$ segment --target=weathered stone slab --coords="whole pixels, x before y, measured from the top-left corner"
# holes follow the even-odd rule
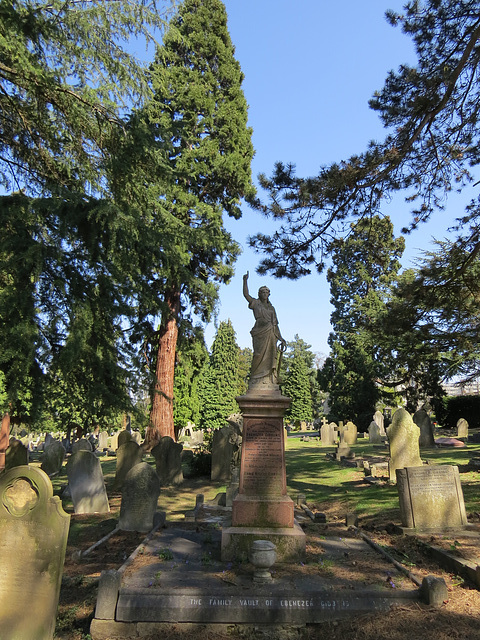
[[[131,441],[132,439],[132,435],[131,431],[123,430],[122,431],[118,433],[118,438],[117,442],[119,447],[127,442]]]
[[[145,532],[150,531],[153,527],[153,522],[157,507],[158,499],[160,492],[160,481],[156,472],[147,462],[141,462],[133,467],[128,473],[124,481],[122,489],[122,497],[119,524],[119,528],[123,530]]]
[[[155,457],[156,465],[156,471],[162,486],[173,485],[179,485],[184,481],[181,460],[181,455],[183,448],[182,443],[176,443],[170,436],[165,436],[160,439],[158,444],[152,449],[151,453]]]
[[[333,422],[329,424],[322,424],[320,431],[321,442],[322,446],[333,446],[335,443],[336,436],[334,427]]]
[[[358,430],[356,426],[352,421],[348,421],[344,428],[343,432],[344,442],[348,445],[352,445],[356,444],[357,440],[357,436]]]
[[[369,439],[370,444],[382,444],[382,437],[380,427],[376,421],[372,421],[368,427]]]
[[[19,440],[12,438],[11,437],[9,446],[5,453],[5,469],[7,470],[15,467],[28,465],[29,457],[28,450],[26,446]]]
[[[105,451],[103,450],[108,449],[108,435],[107,431],[103,431],[99,433],[98,438],[98,449],[101,451]]]
[[[392,423],[386,430],[390,448],[389,477],[392,482],[396,482],[396,470],[408,467],[422,466],[419,449],[419,441],[420,429],[413,421],[411,415],[403,408],[397,410],[393,416]]]
[[[218,481],[229,481],[231,477],[231,464],[234,445],[232,441],[232,437],[234,433],[234,428],[231,424],[215,431],[213,435],[212,448],[212,457],[211,480]]]
[[[70,516],[64,512],[59,498],[53,495],[52,485],[47,475],[39,469],[25,466],[12,468],[0,477],[0,638],[7,640],[51,640],[53,635],[69,526]]]
[[[460,438],[468,438],[468,434],[469,426],[467,419],[461,418],[457,421],[457,437]]]
[[[73,456],[75,454],[79,451],[85,451],[92,452],[93,448],[91,443],[88,439],[84,438],[81,438],[73,443],[71,448],[71,452]]]
[[[428,413],[423,409],[419,409],[413,416],[413,421],[420,429],[419,444],[420,448],[432,447],[435,444],[434,439],[432,422]]]
[[[114,484],[114,488],[118,489],[122,487],[124,480],[130,469],[141,462],[143,457],[143,452],[138,444],[130,440],[119,446],[117,450],[116,473]]]
[[[62,467],[65,456],[65,449],[59,441],[52,440],[50,444],[45,447],[42,458],[41,469],[49,476],[59,473]]]
[[[271,596],[254,592],[237,595],[226,596],[221,593],[209,594],[202,592],[187,594],[170,594],[136,593],[121,588],[118,601],[116,620],[125,622],[138,620],[147,621],[250,623],[275,624],[307,624],[346,617],[372,610],[381,611],[388,610],[393,604],[402,601],[401,594],[379,594],[378,592],[366,591],[362,594],[336,593],[304,593],[294,590],[281,596]],[[412,595],[404,594],[403,602],[412,602]]]
[[[104,513],[109,512],[109,505],[100,461],[93,452],[85,450],[79,450],[69,458],[66,467],[71,497],[74,507],[75,513]]]
[[[399,496],[401,520],[404,527],[418,531],[439,531],[450,529],[461,528],[467,524],[463,493],[460,481],[458,467],[447,465],[425,465],[420,467],[397,469],[397,484]]]

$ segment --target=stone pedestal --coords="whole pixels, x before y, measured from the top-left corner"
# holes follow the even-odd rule
[[[246,559],[253,539],[271,540],[277,547],[278,561],[295,561],[303,557],[305,550],[305,536],[302,530],[294,521],[294,502],[287,496],[283,417],[285,410],[290,405],[290,399],[282,396],[279,392],[270,394],[251,393],[238,397],[237,401],[243,414],[242,453],[241,459],[239,491],[232,504],[232,523],[222,531],[222,560]]]

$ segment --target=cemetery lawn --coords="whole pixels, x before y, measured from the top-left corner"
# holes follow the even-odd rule
[[[306,442],[296,437],[288,437],[286,448],[288,493],[296,503],[298,494],[303,494],[310,511],[326,513],[328,523],[343,523],[348,512],[358,515],[360,530],[418,577],[430,574],[445,578],[448,589],[448,600],[438,609],[417,603],[382,613],[373,613],[353,619],[295,631],[292,637],[310,639],[327,636],[333,640],[398,640],[410,637],[418,640],[455,638],[480,640],[480,592],[463,579],[440,569],[417,540],[395,533],[392,523],[400,524],[397,490],[382,477],[377,485],[365,484],[363,469],[345,466],[326,457],[334,448],[323,448],[314,438]],[[98,579],[102,570],[119,568],[144,538],[145,534],[130,532],[118,532],[77,563],[72,558],[73,551],[84,551],[114,529],[119,519],[121,493],[112,489],[115,472],[115,458],[103,457],[101,461],[111,510],[109,514],[89,515],[75,515],[70,500],[63,499],[64,510],[72,514],[55,635],[55,640],[89,640],[89,627],[94,614]],[[434,449],[421,452],[422,458],[436,464],[457,464],[459,468],[469,522],[479,522],[480,473],[469,469],[468,462],[477,452],[480,456],[480,445],[469,445],[467,449]],[[157,508],[167,513],[167,523],[182,523],[185,511],[194,509],[196,494],[203,493],[207,502],[226,489],[221,483],[212,483],[208,477],[186,478],[182,486],[162,488]],[[239,631],[230,628],[229,633],[200,628],[178,634],[173,628],[162,633],[162,639],[226,640],[233,637],[240,637]],[[459,553],[475,553],[475,549],[462,549],[462,541],[437,536],[434,543]],[[352,447],[357,457],[386,455],[386,451],[361,442]],[[304,525],[307,535],[307,551],[310,539],[321,538],[319,528],[307,518]],[[59,495],[68,482],[64,470],[62,474],[52,480],[55,494]],[[312,573],[308,561],[295,570]],[[348,585],[348,564],[341,567]],[[258,633],[253,632],[241,637],[258,638]],[[350,570],[358,578],[358,565]],[[146,461],[154,465],[154,459],[147,456]]]

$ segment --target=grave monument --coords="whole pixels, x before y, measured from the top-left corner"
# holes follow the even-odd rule
[[[251,331],[253,342],[253,356],[247,393],[237,398],[243,417],[243,435],[241,455],[239,489],[232,506],[232,524],[222,529],[222,560],[227,561],[247,558],[254,540],[269,540],[275,544],[279,561],[297,561],[303,557],[305,550],[305,534],[294,519],[294,504],[287,494],[285,465],[283,416],[291,400],[281,395],[278,383],[278,374],[282,354],[287,345],[280,333],[275,309],[269,301],[270,290],[266,287],[260,287],[257,300],[248,293],[248,272],[243,279],[243,294],[254,314],[255,324]]]
[[[0,556],[2,560],[0,568],[0,638],[7,640],[52,640],[53,636],[69,527],[70,516],[64,512],[59,496],[53,496],[52,485],[46,473],[34,467],[20,466],[11,469],[0,476]]]
[[[106,513],[110,510],[100,461],[93,452],[86,450],[79,450],[69,458],[66,465],[66,470],[74,509],[76,514],[89,513]]]
[[[408,467],[413,467],[422,466],[423,463],[420,457],[419,444],[420,428],[413,421],[411,415],[404,409],[402,408],[397,410],[393,416],[392,423],[386,430],[389,443],[390,452],[389,473],[390,481],[396,482],[396,470]]]

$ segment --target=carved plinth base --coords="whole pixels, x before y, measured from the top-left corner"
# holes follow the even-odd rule
[[[232,519],[232,526],[239,526],[272,527],[288,527],[290,528],[294,526],[294,502],[287,496],[276,496],[272,497],[254,496],[247,496],[243,494],[238,494],[233,502]]]
[[[301,527],[295,522],[293,527],[281,528],[227,527],[222,528],[221,561],[230,562],[234,561],[247,562],[252,545],[255,540],[270,540],[276,547],[277,561],[281,563],[293,563],[301,561],[305,557],[306,537]]]

